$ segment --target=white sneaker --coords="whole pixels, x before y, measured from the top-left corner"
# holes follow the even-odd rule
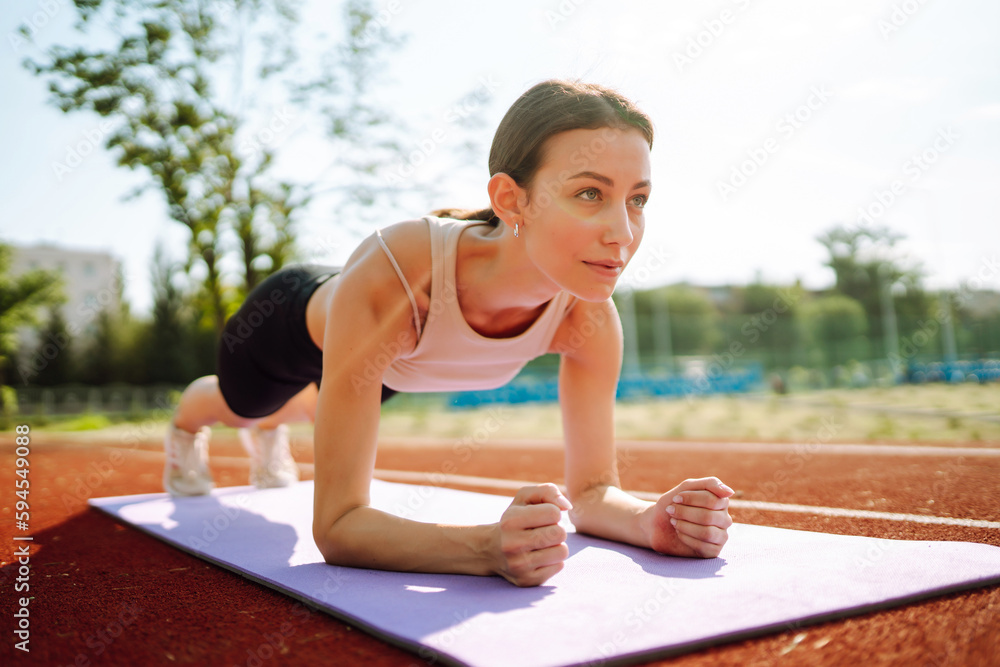
[[[261,429],[255,426],[247,429],[237,429],[240,439],[251,458],[250,483],[259,488],[286,487],[299,481],[299,471],[291,454],[287,426],[283,424],[272,430]]]
[[[211,431],[207,425],[194,434],[190,433],[176,427],[171,423],[165,438],[166,461],[163,478],[164,489],[172,496],[190,496],[205,495],[215,486],[208,465],[208,444]]]

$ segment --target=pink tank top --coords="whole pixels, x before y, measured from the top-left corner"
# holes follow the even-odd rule
[[[548,303],[542,313],[529,328],[517,336],[506,338],[484,337],[469,326],[459,307],[456,285],[456,266],[458,241],[463,230],[469,226],[489,224],[481,221],[463,221],[424,216],[430,228],[432,271],[430,308],[422,331],[416,303],[406,279],[378,231],[377,239],[392,263],[410,298],[419,340],[412,353],[397,360],[384,370],[383,381],[390,388],[403,392],[459,391],[489,389],[501,386],[512,380],[528,361],[546,353],[559,326],[576,298],[563,290]]]

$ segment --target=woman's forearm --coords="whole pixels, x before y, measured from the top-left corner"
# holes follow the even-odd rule
[[[360,506],[348,511],[322,534],[316,535],[316,541],[328,564],[398,571],[489,575],[496,572],[494,539],[495,531],[492,526],[461,526],[423,523],[398,517],[367,506]]]
[[[590,487],[570,497],[574,507],[570,513],[570,517],[578,531],[595,536],[648,548],[651,546],[649,534],[644,524],[643,516],[653,504],[639,499],[614,486],[602,484]]]

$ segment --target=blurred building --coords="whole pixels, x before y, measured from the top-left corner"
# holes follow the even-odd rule
[[[116,311],[120,308],[121,279],[119,262],[111,253],[97,251],[69,249],[46,243],[29,246],[13,245],[12,275],[19,275],[37,268],[61,273],[63,280],[62,290],[66,300],[62,307],[62,313],[66,321],[68,331],[72,336],[85,335],[94,331],[96,315],[106,308]],[[21,332],[20,343],[24,346],[32,346],[36,341],[32,331]]]

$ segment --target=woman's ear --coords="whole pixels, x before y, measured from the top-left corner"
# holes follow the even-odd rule
[[[488,185],[488,192],[494,213],[509,227],[513,228],[515,224],[521,223],[523,228],[523,205],[526,193],[507,173],[498,173],[490,178]]]

